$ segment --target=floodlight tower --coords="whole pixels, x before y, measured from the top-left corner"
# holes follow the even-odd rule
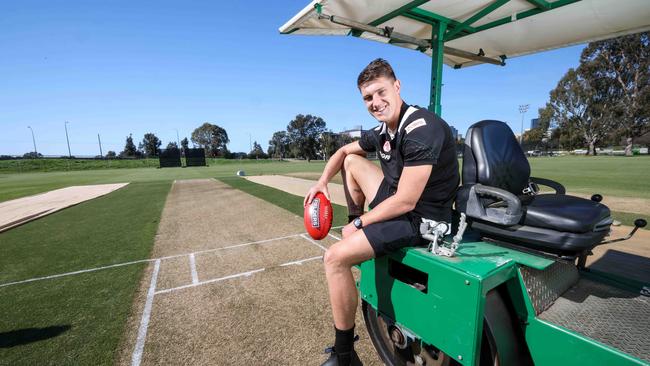
[[[64,126],[66,135],[67,145],[69,153],[69,159],[71,159],[71,152],[70,147],[68,134],[67,125],[69,122],[70,121],[65,121]]]
[[[529,104],[524,104],[526,105],[519,105],[519,111],[521,114],[522,115],[521,120],[520,140],[520,142],[519,140],[521,146],[523,143],[523,128],[524,116],[527,111],[529,107]]]
[[[38,155],[35,140],[33,129],[32,130],[31,126],[28,126],[29,130],[30,129],[33,141],[34,151],[35,157],[39,156]]]

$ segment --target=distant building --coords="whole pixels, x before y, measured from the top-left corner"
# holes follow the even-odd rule
[[[457,140],[459,135],[458,132],[458,130],[454,127],[450,125],[450,128],[452,132],[452,136],[454,137],[454,140]]]
[[[547,130],[546,134],[549,139],[552,135],[554,130],[558,128],[559,126],[558,122],[554,120],[551,120],[549,124],[549,128]]]
[[[538,127],[540,122],[539,123],[539,118],[533,118],[535,119],[531,119],[531,125],[530,129],[534,129]]]
[[[363,131],[362,125],[356,125],[358,126],[354,126],[352,129],[341,131],[340,134],[346,134],[351,137],[354,138],[360,138]]]

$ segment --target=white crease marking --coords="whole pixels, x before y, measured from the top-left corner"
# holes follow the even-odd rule
[[[135,347],[132,357],[131,366],[139,366],[141,362],[150,317],[156,286],[161,260],[156,260],[152,276],[142,317]]]
[[[329,236],[339,241],[342,240],[341,238],[334,235],[330,233],[328,233],[328,237]]]
[[[300,236],[315,245],[322,249],[322,250],[327,251],[327,248],[321,245],[311,238],[304,234],[301,234]]]
[[[269,243],[269,242],[301,236],[303,234],[293,234],[285,236],[239,244],[223,247],[204,250],[191,253],[186,253],[149,259],[143,259],[110,265],[89,269],[82,270],[59,274],[50,275],[12,282],[0,284],[0,288],[2,287],[38,281],[73,275],[102,270],[139,263],[153,262],[153,261],[170,259],[187,256],[191,254],[199,254],[218,251],[222,250],[238,248],[251,245]]]
[[[246,277],[256,273],[261,272],[265,270],[265,267],[260,269],[254,270],[240,273],[222,277],[191,284],[157,291],[155,294],[162,294],[184,289],[188,288],[195,287],[211,283],[223,281],[229,279],[241,277]]]
[[[193,253],[192,252],[189,256],[189,260],[190,266],[191,271],[192,283],[195,284],[199,282],[198,277],[195,260],[195,254]]]
[[[324,256],[315,256],[317,257],[313,257],[301,260],[290,262],[289,262],[279,265],[281,267],[293,265],[301,265],[306,262],[324,258],[322,257]]]

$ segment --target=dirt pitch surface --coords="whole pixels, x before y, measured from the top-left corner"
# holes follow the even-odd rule
[[[47,192],[40,194],[3,202],[0,203],[0,233],[14,227],[88,200],[108,194],[127,185],[129,183],[119,183],[117,184],[108,184],[77,186],[72,186]]]
[[[283,365],[319,365],[328,357],[322,351],[333,342],[333,329],[322,261],[323,251],[337,239],[333,236],[317,242],[305,236],[302,219],[285,210],[214,180],[190,180],[174,182],[164,208],[150,264],[137,295],[118,363],[136,365],[247,365],[260,364]],[[367,335],[360,311],[357,316],[357,331],[361,338],[356,347],[365,365],[381,365]]]

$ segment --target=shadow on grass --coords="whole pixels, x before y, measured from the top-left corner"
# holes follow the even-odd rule
[[[27,328],[0,333],[0,348],[10,348],[16,346],[23,345],[47,339],[56,337],[72,328],[70,325],[64,325],[62,326],[53,326],[42,328]]]

